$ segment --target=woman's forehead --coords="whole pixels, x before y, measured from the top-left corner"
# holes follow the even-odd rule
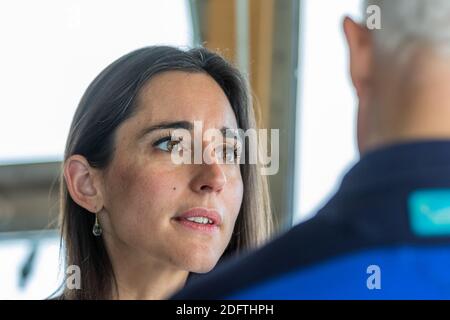
[[[227,97],[221,88],[213,78],[203,72],[192,73],[177,71],[169,71],[158,75],[151,79],[147,85],[143,87],[138,97],[137,110],[136,114],[142,121],[155,123],[159,122],[176,121],[203,121],[206,126],[217,127],[236,127],[237,125],[235,116]]]

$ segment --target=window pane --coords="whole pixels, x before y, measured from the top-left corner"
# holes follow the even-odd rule
[[[300,52],[300,68],[301,74],[299,78],[298,104],[299,108],[297,124],[297,149],[296,192],[294,208],[295,216],[295,223],[301,221],[317,211],[332,194],[346,169],[351,165],[357,156],[356,151],[356,102],[351,84],[347,63],[347,50],[342,25],[344,15],[348,14],[355,18],[359,18],[360,0],[302,0]]]
[[[2,49],[0,63],[0,102],[0,163],[10,163],[61,159],[71,119],[78,102],[86,87],[101,70],[114,60],[124,54],[140,47],[156,44],[167,44],[179,46],[190,45],[192,36],[188,0],[152,0],[114,1],[98,0],[94,1],[23,0],[0,2],[0,30],[2,30]]]

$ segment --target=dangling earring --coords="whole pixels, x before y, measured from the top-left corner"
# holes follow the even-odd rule
[[[102,233],[102,229],[99,223],[97,213],[95,215],[95,221],[92,231],[94,236],[98,236],[97,237],[101,235]]]

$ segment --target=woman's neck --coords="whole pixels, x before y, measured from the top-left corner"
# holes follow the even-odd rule
[[[140,266],[136,268],[131,266],[127,262],[127,265],[121,268],[113,267],[115,273],[117,284],[117,289],[113,285],[113,299],[124,300],[154,300],[167,299],[183,287],[186,281],[188,274],[188,272],[180,270],[174,270],[164,269],[160,266],[155,265],[146,267]]]
[[[112,286],[113,291],[112,296],[113,299],[127,300],[146,300],[167,299],[183,287],[187,279],[189,272],[187,271],[178,269],[149,255],[145,252],[138,252],[130,248],[123,243],[118,243],[114,240],[114,245],[107,246],[117,285],[113,281]],[[105,241],[110,243],[112,241]]]

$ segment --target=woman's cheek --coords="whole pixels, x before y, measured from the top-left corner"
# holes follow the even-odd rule
[[[235,176],[233,180],[229,182],[231,182],[229,188],[230,192],[228,198],[227,200],[226,198],[226,203],[230,204],[230,206],[229,210],[235,221],[236,219],[241,207],[243,198],[243,182],[240,173],[239,174]]]
[[[164,174],[157,173],[155,174],[150,174],[143,178],[139,187],[138,187],[136,192],[140,192],[140,203],[144,206],[156,207],[154,209],[161,209],[161,205],[166,205],[171,202],[168,200],[173,199],[174,194],[177,190],[177,181],[173,179],[169,176]]]

